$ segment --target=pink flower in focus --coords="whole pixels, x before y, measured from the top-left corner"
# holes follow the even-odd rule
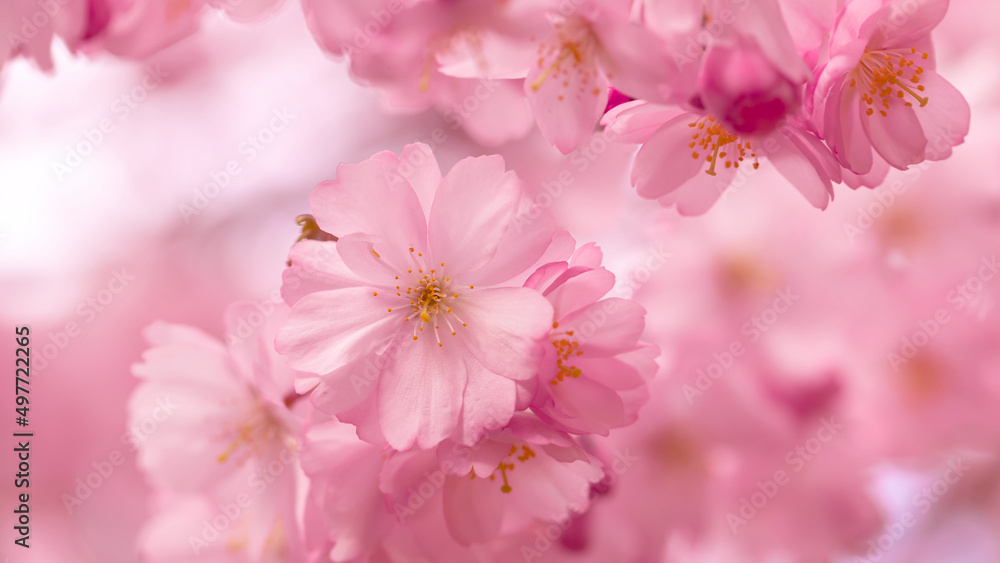
[[[656,371],[655,357],[660,353],[656,346],[637,342],[644,328],[645,310],[632,300],[617,298],[601,299],[614,285],[614,275],[599,265],[603,256],[595,245],[586,245],[578,251],[570,262],[553,263],[542,267],[528,280],[526,286],[538,289],[552,304],[555,312],[550,339],[552,347],[548,348],[538,376],[537,389],[532,408],[541,418],[571,433],[607,435],[610,429],[628,425],[636,420],[638,410],[649,398],[646,382]]]
[[[309,200],[319,227],[340,237],[336,242],[303,241],[294,247],[281,289],[292,310],[287,326],[280,331],[275,346],[297,369],[324,375],[313,400],[328,413],[354,413],[360,432],[374,441],[380,433],[394,449],[430,448],[448,437],[469,444],[507,423],[515,409],[515,381],[532,378],[542,353],[539,341],[547,335],[552,322],[552,306],[536,291],[519,286],[551,246],[557,231],[542,218],[529,222],[514,222],[517,212],[531,205],[523,196],[520,182],[498,156],[463,159],[443,179],[429,147],[418,144],[406,146],[400,158],[385,151],[362,163],[338,166],[338,180],[317,186]]]
[[[588,509],[591,487],[603,477],[604,471],[569,435],[554,429],[532,415],[517,412],[504,430],[486,436],[483,441],[470,448],[447,442],[438,446],[437,459],[447,475],[442,487],[443,511],[448,530],[456,542],[465,545],[489,541],[502,535],[514,533],[536,522],[561,522]],[[402,454],[387,462],[383,485],[389,497],[387,501],[405,512],[405,497],[410,491],[403,469],[409,456]],[[424,473],[410,471],[410,475],[424,479]]]
[[[940,160],[950,156],[952,147],[961,143],[968,132],[971,110],[961,93],[935,72],[935,59],[929,33],[943,18],[948,8],[948,0],[930,0],[914,4],[902,1],[851,0],[844,6],[831,37],[830,60],[821,68],[813,97],[813,118],[821,134],[842,165],[859,175],[868,174],[877,164],[872,149],[891,166],[902,169],[925,160]]]
[[[790,119],[767,135],[739,134],[730,130],[714,116],[637,101],[619,106],[607,114],[602,122],[623,141],[641,143],[631,171],[631,182],[641,197],[658,200],[664,206],[675,205],[681,215],[696,215],[706,213],[732,183],[744,183],[765,158],[817,208],[824,209],[833,196],[832,182],[841,182],[840,168],[827,148],[799,121]]]

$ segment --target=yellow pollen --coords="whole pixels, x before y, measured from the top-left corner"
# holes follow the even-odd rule
[[[569,365],[570,358],[582,355],[584,353],[579,350],[580,343],[571,339],[574,335],[574,331],[566,331],[564,337],[558,338],[553,334],[552,345],[556,348],[557,364],[557,371],[554,379],[549,382],[553,385],[557,385],[567,377],[576,378],[581,377],[582,373],[581,369],[575,366]]]
[[[873,105],[878,96],[882,108],[879,112],[883,117],[887,117],[893,101],[907,107],[913,107],[912,103],[905,100],[905,96],[910,96],[924,108],[930,99],[917,93],[924,91],[924,86],[920,84],[920,75],[924,73],[923,67],[917,65],[907,56],[917,54],[916,47],[907,50],[899,49],[868,51],[860,58],[849,87],[859,86],[862,90],[861,98],[868,105]],[[864,113],[871,117],[875,112],[869,107]],[[921,58],[927,60],[928,53],[922,53]]]
[[[716,165],[722,160],[724,168],[738,167],[740,162],[747,158],[753,159],[754,169],[758,165],[757,156],[751,148],[750,142],[741,140],[739,136],[731,133],[717,120],[711,116],[705,116],[687,125],[692,128],[697,128],[695,132],[691,137],[692,141],[688,144],[688,148],[697,149],[691,152],[692,159],[699,160],[703,152],[708,153],[706,160],[709,164],[706,174],[716,176]],[[732,148],[725,150],[720,150],[728,146]]]
[[[496,472],[499,470],[503,483],[500,489],[502,493],[507,494],[513,491],[509,481],[508,472],[513,472],[516,467],[515,460],[522,463],[526,463],[532,458],[536,458],[536,453],[526,444],[521,444],[519,449],[517,445],[512,445],[507,457],[499,463],[496,469],[488,478],[495,481]],[[476,477],[474,471],[469,474],[472,479]],[[520,448],[521,453],[517,454]]]

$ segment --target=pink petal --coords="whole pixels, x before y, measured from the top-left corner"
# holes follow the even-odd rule
[[[452,537],[458,542],[465,545],[487,541],[499,536],[504,512],[504,495],[500,491],[500,485],[483,477],[475,478],[448,476],[445,482],[443,492],[444,517]]]
[[[532,67],[525,81],[525,92],[543,136],[563,154],[569,154],[593,134],[594,129],[607,104],[608,94],[608,83],[605,77],[600,73],[592,56],[584,55],[580,61],[574,55],[566,56],[563,46],[547,47],[547,54]]]
[[[925,37],[944,19],[949,4],[949,0],[921,0],[917,2],[910,0],[892,0],[866,20],[859,33],[861,37],[870,37],[869,44],[880,49],[907,48],[913,47],[915,42]]]
[[[429,449],[452,435],[457,426],[467,380],[467,374],[458,343],[449,343],[447,348],[439,347],[434,339],[427,335],[417,340],[404,340],[394,358],[381,374],[377,389],[378,413],[382,431],[389,445],[398,450],[407,450],[415,445],[422,449]]]
[[[471,292],[463,295],[453,307],[469,326],[457,328],[471,355],[481,362],[486,369],[509,379],[527,379],[534,375],[540,357],[539,340],[547,336],[553,322],[552,307],[547,300],[535,291],[525,288],[496,288]]]
[[[553,306],[555,319],[559,320],[585,306],[594,303],[614,287],[615,275],[603,268],[586,271],[580,273],[578,268],[572,268],[566,272],[573,277],[563,282],[560,278],[552,284],[557,286],[544,294]]]
[[[337,251],[336,243],[327,241],[304,240],[294,244],[288,256],[292,263],[282,274],[281,295],[288,305],[294,305],[302,296],[324,290],[358,286],[360,282],[355,273],[346,266]]]
[[[514,285],[521,276],[526,277],[531,268],[536,267],[546,254],[559,253],[559,240],[561,233],[556,230],[554,221],[548,213],[536,207],[529,197],[522,194],[515,214],[508,228],[503,234],[492,258],[479,269],[467,273],[462,276],[463,281],[484,286],[500,284]],[[546,261],[552,260],[553,256],[548,256]],[[554,258],[564,257],[560,255]]]
[[[926,71],[920,76],[921,84],[925,86],[924,94],[928,97],[928,103],[923,107],[915,108],[916,115],[927,138],[926,156],[929,161],[943,160],[951,155],[952,147],[962,143],[969,130],[971,115],[970,106],[962,94],[950,83],[934,71]]]
[[[871,115],[861,115],[862,124],[874,148],[891,166],[905,170],[908,166],[923,161],[927,145],[927,141],[913,108],[895,102],[886,112],[887,116],[882,116],[878,109]]]
[[[290,364],[297,369],[317,373],[329,373],[358,359],[382,351],[394,335],[399,332],[403,323],[399,313],[388,313],[383,300],[373,295],[369,288],[357,287],[323,291],[305,296],[293,307],[286,324],[279,332],[275,342],[278,352],[288,357]]]
[[[431,208],[429,234],[430,251],[435,261],[444,261],[446,270],[453,278],[482,267],[493,257],[515,211],[521,195],[520,182],[514,173],[505,171],[505,165],[502,157],[495,155],[463,159],[458,162],[442,181]]]
[[[444,110],[445,121],[455,128],[462,127],[475,141],[488,146],[497,146],[525,137],[534,127],[535,123],[530,105],[524,97],[522,80],[479,79],[481,80],[455,80],[453,85],[448,91],[448,101],[438,103]]]
[[[644,328],[645,310],[634,301],[620,298],[609,298],[591,304],[577,311],[560,321],[557,332],[574,331],[573,339],[580,343],[580,351],[584,352],[583,356],[604,356],[613,355],[635,346]]]
[[[649,199],[657,199],[671,193],[697,174],[704,164],[704,160],[692,158],[692,151],[687,145],[692,141],[689,124],[697,119],[693,114],[687,113],[676,116],[655,132],[637,152],[631,173],[631,182],[640,196]]]
[[[488,431],[496,431],[507,424],[515,410],[516,385],[514,381],[489,371],[473,358],[465,358],[468,380],[465,389],[459,421],[459,434],[455,439],[461,443],[471,445],[481,440]]]
[[[426,239],[426,220],[416,193],[405,177],[406,170],[395,155],[384,152],[359,164],[341,164],[337,170],[337,181],[321,183],[310,195],[310,206],[319,226],[325,231],[339,237],[354,233],[362,233],[378,237],[376,248],[380,255],[397,270],[405,269],[410,262],[407,249],[414,246],[424,248]],[[423,147],[430,159],[430,147]]]
[[[782,176],[786,178],[813,206],[819,209],[825,209],[831,199],[832,187],[830,179],[819,167],[820,163],[812,161],[799,144],[792,138],[779,133],[772,137],[777,143],[777,150],[768,153],[768,160]]]
[[[369,358],[353,362],[321,377],[320,382],[310,394],[310,399],[315,406],[325,413],[334,415],[353,408],[368,398],[375,388],[380,373],[379,364]]]
[[[380,239],[367,234],[355,233],[341,237],[335,244],[337,253],[356,278],[362,281],[360,285],[368,286],[379,289],[393,289],[392,296],[395,292],[394,286],[398,284],[397,276],[400,271],[392,268],[375,249],[375,245]],[[396,303],[391,303],[386,306],[401,306],[409,301],[401,299]]]
[[[678,189],[657,199],[661,205],[668,206],[675,205],[678,213],[684,216],[696,216],[706,213],[732,184],[738,169],[731,167],[727,168],[723,167],[715,176],[710,175],[703,171],[697,173]]]
[[[442,179],[441,171],[432,151],[428,145],[421,143],[415,143],[404,146],[399,158],[400,166],[400,174],[405,177],[417,195],[425,216],[425,220],[429,218],[433,199]],[[387,156],[387,161],[396,158],[390,153],[379,153]]]
[[[549,390],[554,400],[554,407],[545,410],[574,433],[591,433],[606,436],[610,429],[622,426],[625,418],[624,403],[614,391],[584,376],[578,379],[567,379],[555,385],[551,385]]]
[[[843,164],[856,174],[866,174],[871,170],[873,159],[871,142],[867,136],[862,121],[862,105],[860,96],[856,88],[848,86],[846,76],[838,85],[834,85],[834,91],[826,110],[826,125],[825,132],[829,141],[833,143],[833,147]]]
[[[619,140],[623,142],[640,144],[645,142],[664,124],[681,113],[687,113],[681,109],[670,106],[654,104],[641,100],[635,100],[617,106],[605,114],[601,121],[605,128],[604,136],[610,139]]]

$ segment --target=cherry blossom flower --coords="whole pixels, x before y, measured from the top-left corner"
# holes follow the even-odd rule
[[[437,448],[437,461],[447,474],[441,487],[443,515],[451,536],[459,543],[465,545],[485,542],[503,535],[512,534],[536,522],[564,521],[572,515],[586,512],[592,485],[600,481],[604,473],[598,462],[590,457],[568,434],[554,429],[530,414],[517,412],[502,431],[491,433],[471,448],[445,441]],[[405,495],[410,494],[412,479],[426,480],[426,473],[418,470],[414,456],[405,454],[387,462],[382,484],[389,502],[406,516]]]
[[[526,285],[537,288],[552,304],[555,312],[550,339],[553,348],[547,350],[538,378],[533,410],[542,418],[571,433],[607,435],[610,429],[630,424],[636,420],[639,407],[649,398],[645,381],[655,373],[658,347],[637,342],[644,327],[644,309],[633,301],[620,298],[602,298],[614,285],[615,275],[600,266],[601,252],[593,245],[586,245],[576,252],[571,261],[549,264],[535,272]]]
[[[629,20],[629,13],[625,4],[595,0],[587,0],[569,14],[552,13],[552,32],[538,41],[537,56],[525,80],[525,91],[543,135],[564,154],[570,153],[593,133],[594,127],[608,104],[610,83],[629,96],[660,100],[671,98],[670,70],[675,66],[661,41],[648,29]]]
[[[638,101],[620,105],[604,116],[603,122],[621,141],[642,143],[632,167],[631,182],[641,197],[658,200],[664,206],[675,205],[681,215],[704,214],[733,182],[743,183],[765,159],[795,187],[815,208],[824,209],[833,196],[832,182],[841,182],[840,169],[830,152],[802,122],[790,119],[768,135],[744,135],[730,130],[715,116]]]
[[[443,178],[427,145],[406,146],[400,158],[385,151],[358,165],[340,165],[337,180],[317,186],[309,200],[318,226],[340,238],[335,242],[302,241],[291,252],[292,266],[286,271],[283,290],[292,310],[287,324],[279,333],[275,346],[297,369],[322,375],[323,388],[316,391],[317,404],[329,412],[338,414],[353,409],[396,449],[429,448],[449,437],[472,444],[488,430],[501,428],[515,411],[516,381],[533,377],[542,353],[540,344],[552,324],[552,306],[536,291],[518,286],[552,246],[558,232],[542,217],[527,224],[513,223],[518,210],[531,205],[523,196],[519,181],[497,156],[463,159]],[[324,271],[321,283],[299,284],[316,270]]]
[[[943,18],[948,7],[948,0],[930,0],[922,2],[851,0],[844,6],[831,36],[830,59],[821,69],[813,95],[813,119],[822,135],[842,165],[858,175],[868,174],[882,159],[895,168],[903,169],[926,160],[940,160],[950,156],[953,146],[960,144],[969,131],[970,107],[958,90],[938,74],[930,33]]]
[[[145,548],[160,556],[179,551],[207,558],[212,552],[236,552],[252,561],[266,561],[269,553],[290,553],[298,549],[294,502],[301,417],[288,409],[295,396],[291,388],[293,373],[280,365],[266,338],[236,338],[238,322],[256,309],[249,304],[236,304],[227,311],[229,346],[194,328],[160,322],[149,327],[145,333],[152,347],[143,354],[143,362],[132,367],[135,375],[143,380],[130,401],[130,414],[133,421],[157,420],[158,428],[139,442],[139,464],[164,494],[161,513],[147,531]],[[226,515],[232,526],[215,525],[214,532],[203,530],[203,516],[230,504],[240,507],[237,514]]]

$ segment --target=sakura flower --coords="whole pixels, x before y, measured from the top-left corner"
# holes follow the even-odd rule
[[[625,4],[595,0],[587,0],[569,14],[552,13],[552,31],[539,41],[537,56],[525,81],[525,92],[531,104],[542,134],[564,154],[569,154],[593,133],[594,127],[608,104],[609,85],[631,96],[664,101],[672,95],[671,70],[676,66],[666,54],[666,48],[656,35],[644,27],[629,21],[629,12]]]
[[[765,159],[783,176],[790,181],[815,208],[824,209],[833,196],[832,183],[842,181],[840,169],[830,152],[801,121],[790,118],[769,134],[741,134],[731,130],[714,115],[682,110],[636,100],[619,106],[604,116],[603,122],[621,141],[642,143],[632,166],[631,181],[641,197],[658,200],[664,206],[675,206],[681,215],[698,215],[706,212],[729,186],[744,184]]]
[[[614,285],[614,274],[599,266],[602,252],[593,245],[586,245],[578,251],[570,262],[552,263],[541,268],[527,281],[527,286],[537,288],[552,303],[555,313],[550,336],[552,348],[548,348],[539,375],[533,410],[544,420],[572,433],[607,435],[610,429],[635,422],[639,408],[649,398],[645,382],[656,370],[655,358],[659,348],[637,341],[644,328],[644,309],[633,301],[619,298],[602,298]]]
[[[443,178],[427,145],[407,145],[400,158],[385,151],[359,164],[338,166],[338,180],[318,185],[309,200],[319,228],[340,238],[335,242],[302,241],[292,249],[292,266],[284,273],[283,294],[293,309],[275,344],[296,369],[323,375],[313,398],[324,411],[348,415],[373,442],[383,437],[394,449],[430,448],[448,437],[467,444],[506,424],[515,410],[516,382],[533,377],[542,353],[540,344],[552,324],[552,306],[538,292],[519,286],[550,248],[558,255],[557,232],[543,216],[531,222],[513,222],[530,203],[523,197],[520,182],[498,156],[463,159]]]
[[[821,68],[813,95],[813,121],[841,164],[860,176],[869,173],[881,158],[899,170],[926,160],[940,160],[950,156],[952,147],[961,143],[968,132],[971,110],[961,93],[935,71],[936,62],[929,34],[943,18],[948,8],[948,0],[930,0],[922,2],[851,0],[844,6],[831,37],[830,60]]]
[[[515,533],[537,522],[561,521],[588,509],[591,485],[602,479],[603,470],[569,435],[553,429],[532,415],[517,412],[502,431],[489,434],[479,443],[470,448],[451,442],[439,444],[436,462],[446,475],[440,485],[444,520],[453,539],[463,545],[486,542],[500,536]],[[407,504],[407,497],[421,481],[427,480],[426,459],[417,453],[398,454],[388,460],[382,478],[382,487],[387,495],[387,501],[401,517],[411,517],[416,511]]]
[[[131,397],[130,414],[133,424],[155,419],[158,428],[139,442],[138,463],[166,496],[165,512],[150,524],[147,548],[153,555],[193,549],[194,555],[206,556],[220,546],[215,544],[221,534],[225,539],[219,542],[252,561],[264,561],[267,553],[296,551],[297,527],[294,510],[294,495],[297,471],[298,434],[302,425],[299,416],[290,412],[286,398],[291,398],[292,373],[271,361],[277,358],[264,338],[236,338],[238,323],[254,310],[250,305],[235,305],[228,310],[229,346],[194,328],[157,322],[145,331],[152,347],[143,355],[143,362],[133,367],[133,373],[143,381]],[[202,529],[201,513],[234,503],[251,503],[255,508],[227,516],[234,524],[213,534]],[[163,542],[182,545],[167,550]]]
[[[496,145],[525,136],[533,125],[530,108],[521,92],[521,81],[527,72],[531,57],[530,36],[545,32],[544,2],[513,3],[491,0],[433,1],[408,3],[380,0],[305,0],[304,6],[310,30],[322,48],[336,57],[349,57],[351,74],[359,82],[382,91],[384,104],[394,112],[413,113],[434,107],[443,112],[452,126],[460,126],[482,144]]]

